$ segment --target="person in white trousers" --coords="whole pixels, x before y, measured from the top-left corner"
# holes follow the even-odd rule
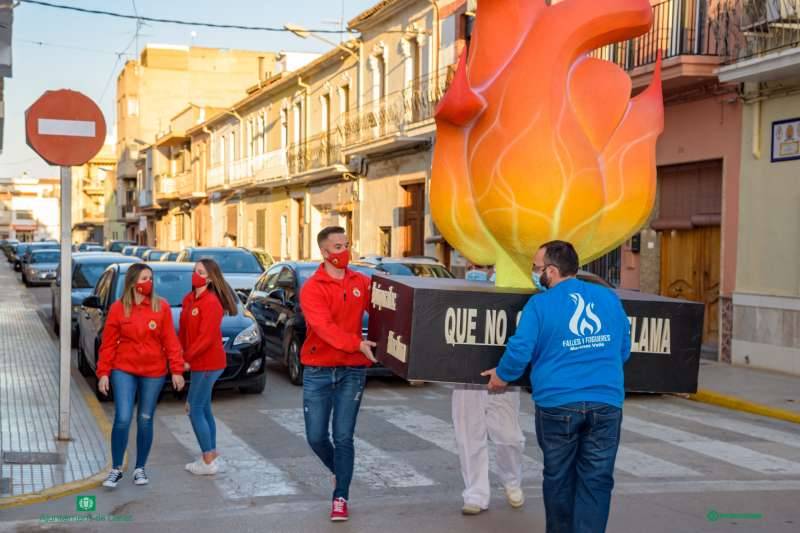
[[[515,508],[523,507],[524,495],[521,489],[522,473],[522,457],[524,449],[524,437],[519,422],[520,393],[518,389],[510,389],[502,393],[489,393],[484,385],[457,385],[452,394],[452,416],[464,485],[462,514],[476,515],[488,509],[490,500],[489,463],[488,438],[495,444],[497,472],[504,487],[508,503]],[[491,267],[470,265],[465,279],[476,281],[488,281]]]

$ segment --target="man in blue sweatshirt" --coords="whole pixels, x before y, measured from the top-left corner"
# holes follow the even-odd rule
[[[540,293],[530,298],[523,310],[515,335],[510,340],[498,366],[481,374],[490,378],[489,391],[503,390],[508,383],[520,378],[530,363],[537,440],[544,457],[543,496],[546,513],[547,533],[600,533],[605,531],[609,512],[614,466],[620,438],[624,395],[623,365],[630,355],[630,325],[620,300],[611,290],[576,279],[579,266],[577,253],[571,243],[554,240],[542,246],[534,257],[532,277]]]

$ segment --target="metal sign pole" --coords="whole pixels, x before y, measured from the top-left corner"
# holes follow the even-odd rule
[[[61,166],[61,219],[60,298],[60,369],[59,392],[59,415],[58,440],[70,440],[69,432],[70,426],[70,392],[71,378],[70,363],[71,359],[72,313],[71,291],[72,287],[72,266],[71,255],[72,251],[71,222],[71,185],[72,169],[68,166]]]

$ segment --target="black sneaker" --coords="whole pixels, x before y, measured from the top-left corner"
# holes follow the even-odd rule
[[[149,483],[149,479],[146,474],[144,468],[138,468],[134,470],[133,477],[133,483],[136,485],[146,485]]]
[[[108,488],[115,488],[119,482],[123,477],[122,471],[118,469],[112,469],[109,473],[106,479],[102,485]]]

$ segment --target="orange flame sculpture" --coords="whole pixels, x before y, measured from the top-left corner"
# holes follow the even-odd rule
[[[548,7],[543,0],[481,0],[467,62],[462,53],[453,82],[436,110],[437,137],[433,158],[430,198],[432,216],[445,239],[475,264],[496,264],[498,287],[531,287],[530,269],[532,258],[539,246],[548,240],[561,239],[573,242],[584,264],[619,246],[645,223],[654,203],[656,183],[655,144],[664,126],[659,59],[651,85],[631,100],[631,78],[615,64],[586,56],[593,49],[645,33],[653,22],[649,0],[567,0]]]

